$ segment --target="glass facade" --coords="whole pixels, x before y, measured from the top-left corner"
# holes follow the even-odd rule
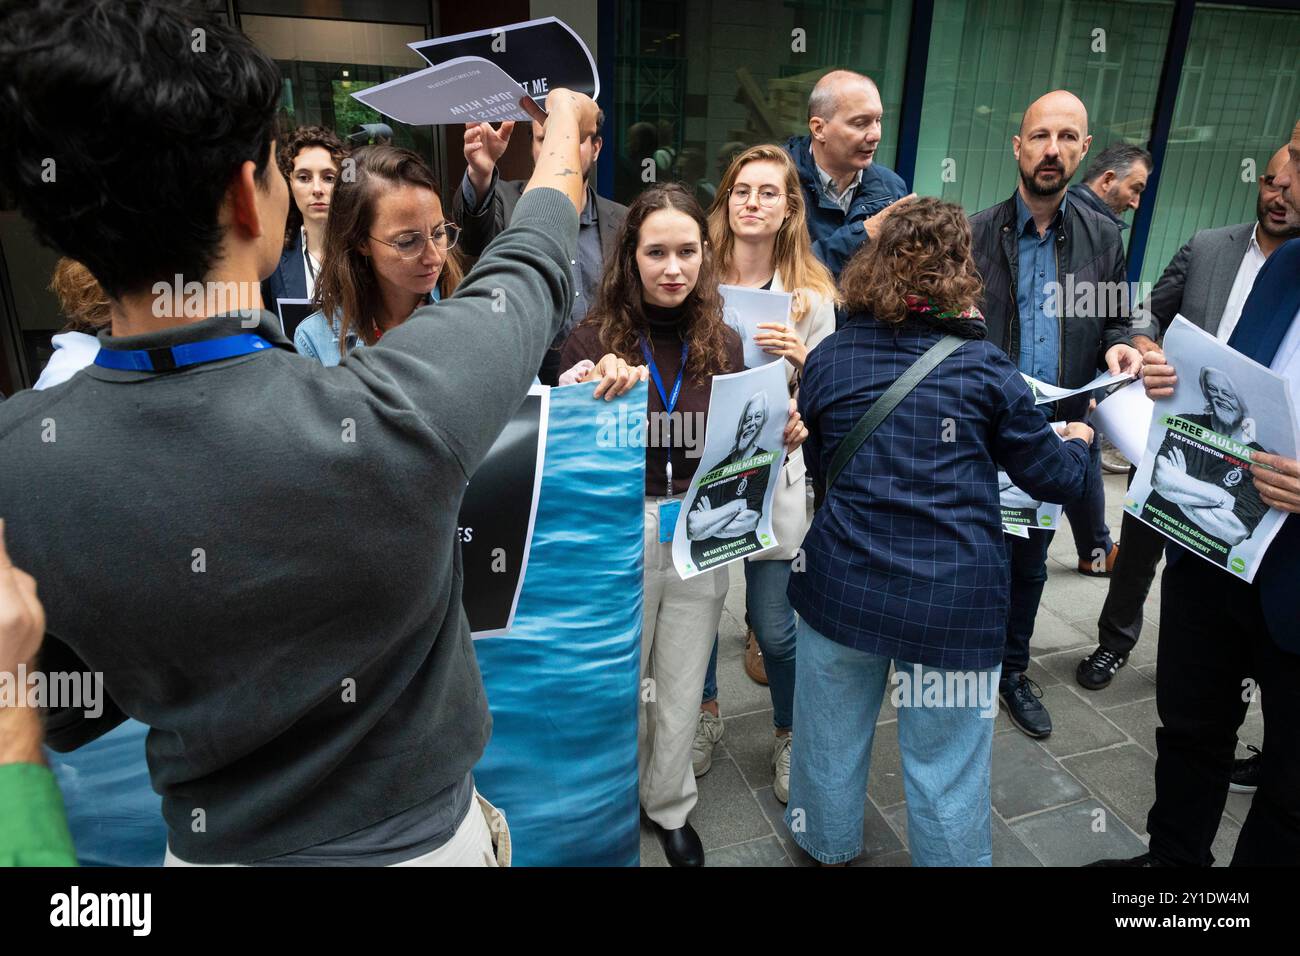
[[[1182,73],[1141,278],[1153,283],[1185,242],[1198,230],[1254,220],[1258,193],[1257,176],[1262,176],[1270,156],[1287,143],[1300,112],[1300,13],[1197,4]]]
[[[910,0],[819,0],[631,0],[618,4],[612,130],[607,127],[606,146],[616,149],[614,197],[626,203],[645,186],[642,161],[653,156],[657,180],[676,179],[691,185],[702,202],[709,199],[736,148],[807,133],[807,99],[816,80],[830,68],[841,67],[867,73],[879,84],[884,110],[883,135],[877,160],[892,167],[896,154],[911,8]]]
[[[1016,187],[1017,175],[1011,144],[1026,107],[1040,95],[1058,88],[1075,92],[1088,108],[1092,156],[1116,141],[1145,145],[1150,138],[1160,74],[1174,9],[1171,0],[1119,3],[1090,0],[937,0],[932,28],[917,155],[914,191],[958,202],[971,214],[1007,199]],[[1087,164],[1086,156],[1075,176],[1077,182]]]

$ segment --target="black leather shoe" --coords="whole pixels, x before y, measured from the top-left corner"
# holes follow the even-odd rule
[[[670,865],[674,867],[702,867],[704,863],[704,852],[699,836],[688,821],[681,828],[671,829],[660,828],[663,848]]]
[[[1108,686],[1119,669],[1127,664],[1128,654],[1121,654],[1100,646],[1078,664],[1076,671],[1076,682],[1086,690],[1099,690]]]
[[[1122,859],[1102,859],[1085,865],[1085,867],[1167,867],[1172,865],[1157,858],[1149,852],[1132,858]]]
[[[1048,737],[1053,730],[1050,715],[1040,701],[1042,694],[1041,688],[1023,673],[1013,673],[1005,677],[1000,683],[1000,696],[1009,718],[1016,727],[1032,738],[1041,739]]]

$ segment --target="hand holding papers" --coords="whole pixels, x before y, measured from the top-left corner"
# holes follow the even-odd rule
[[[425,69],[353,94],[357,100],[387,117],[411,125],[440,125],[517,120],[545,120],[541,105],[551,89],[566,88],[596,98],[600,89],[593,57],[581,38],[560,20],[550,17],[502,27],[414,43],[410,46],[433,65]]]
[[[1264,451],[1295,459],[1297,451],[1295,417],[1287,381],[1178,316],[1165,336],[1164,353],[1169,367],[1178,369],[1177,381],[1157,387],[1145,453],[1124,504],[1127,511],[1200,557],[1217,564],[1248,581],[1253,579],[1266,550],[1287,515],[1265,503],[1254,480],[1255,456]],[[1173,375],[1161,375],[1162,384]]]
[[[704,450],[699,469],[686,494],[673,535],[673,561],[682,580],[778,545],[772,527],[772,504],[784,458],[783,444],[789,406],[785,370],[779,365],[771,364],[744,372],[713,377]]]
[[[789,325],[793,293],[726,285],[719,285],[724,304],[724,321],[740,335],[744,348],[744,360],[747,368],[756,368],[777,361],[780,357],[766,351],[755,339],[759,336],[770,336],[773,330],[758,328],[762,324]]]

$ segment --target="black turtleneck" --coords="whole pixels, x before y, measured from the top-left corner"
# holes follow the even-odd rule
[[[712,379],[699,380],[688,374],[684,380],[672,418],[671,439],[674,495],[685,493],[697,469],[704,446],[706,420]],[[647,321],[647,339],[665,391],[671,395],[681,364],[685,306],[664,307],[643,302],[643,311]],[[665,404],[651,379],[648,392],[646,496],[655,497],[666,494],[666,468],[670,448],[662,446],[669,433],[668,426],[660,424]],[[597,325],[588,321],[574,329],[562,348],[560,368],[569,368],[583,359],[598,361],[604,354]],[[743,348],[739,335],[727,328],[728,345],[727,365],[718,374],[744,371]],[[643,365],[643,355],[623,357]]]

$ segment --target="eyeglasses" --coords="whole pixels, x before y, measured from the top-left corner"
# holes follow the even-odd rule
[[[764,207],[773,207],[785,194],[777,190],[769,188],[761,188],[757,193],[759,204]],[[744,204],[749,202],[752,191],[749,186],[743,185],[732,187],[729,191],[731,201],[735,204]]]
[[[404,260],[414,259],[422,254],[426,243],[431,240],[439,250],[444,252],[456,246],[462,228],[453,223],[446,223],[427,236],[417,232],[403,233],[390,242],[371,236],[374,240],[394,248],[400,258]]]

